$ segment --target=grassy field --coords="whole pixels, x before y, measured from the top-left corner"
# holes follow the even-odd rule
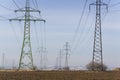
[[[0,80],[120,80],[120,73],[119,71],[115,71],[99,72],[83,71],[18,71],[20,72],[14,71],[0,71]]]

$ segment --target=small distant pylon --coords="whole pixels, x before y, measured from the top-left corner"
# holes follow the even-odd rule
[[[66,42],[64,51],[65,53],[65,65],[64,70],[69,70],[70,69],[68,63],[68,57],[70,54],[69,55],[70,49],[70,47],[68,42]]]
[[[56,70],[62,70],[63,69],[62,66],[62,49],[60,49],[59,53],[56,58],[56,62],[55,67]]]
[[[2,57],[2,69],[5,69],[5,54],[3,52]]]
[[[17,12],[21,12],[25,14],[24,16],[11,19],[8,20],[13,21],[13,20],[16,21],[24,21],[24,35],[23,42],[22,46],[20,59],[19,64],[18,70],[23,69],[28,69],[33,70],[34,68],[33,62],[32,51],[31,45],[30,34],[30,25],[31,21],[37,22],[35,21],[41,21],[45,22],[45,20],[40,18],[37,18],[33,16],[31,16],[31,11],[32,13],[36,12],[40,14],[40,11],[30,7],[30,0],[26,0],[26,4],[25,8],[21,8],[17,10],[14,11]]]
[[[103,3],[102,0],[96,0],[96,2],[89,5],[95,5],[96,7],[96,18],[95,27],[94,40],[93,52],[92,65],[92,70],[96,70],[99,71],[97,70],[102,71],[103,71],[103,60],[102,47],[102,36],[101,23],[101,6],[107,6],[107,4]],[[96,68],[96,64],[97,64],[101,65],[102,66],[97,69],[98,68]]]
[[[38,48],[40,56],[40,70],[44,70],[47,69],[47,49],[43,47],[40,47],[40,49]]]
[[[60,49],[59,58],[59,70],[62,70],[62,49]]]

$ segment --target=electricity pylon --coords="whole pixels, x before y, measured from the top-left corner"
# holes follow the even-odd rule
[[[70,47],[68,42],[66,42],[64,52],[65,50],[65,65],[64,69],[67,70],[69,70],[68,62],[68,58],[70,50]]]
[[[62,61],[62,49],[60,49],[59,58],[59,70],[62,70],[62,65],[61,67]]]
[[[47,68],[47,64],[46,66],[47,60],[47,52],[46,48],[42,47],[38,48],[40,55],[40,70],[43,70]]]
[[[107,4],[104,3],[100,0],[96,0],[96,2],[89,5],[95,5],[96,7],[96,18],[95,27],[94,40],[93,52],[92,65],[92,70],[96,70],[103,71],[103,61],[102,48],[102,37],[101,24],[101,6],[106,6],[107,8]],[[98,64],[102,66],[98,69],[97,70],[95,66],[97,65],[95,64]]]
[[[23,42],[22,46],[20,59],[19,64],[18,70],[23,69],[29,69],[33,70],[34,68],[33,62],[32,51],[31,47],[30,34],[30,22],[32,21],[36,21],[34,22],[38,21],[42,21],[45,22],[45,20],[40,18],[37,18],[33,16],[31,16],[31,11],[32,13],[36,12],[40,14],[40,11],[30,7],[30,0],[26,0],[26,4],[25,8],[20,8],[22,9],[15,10],[15,12],[21,12],[25,14],[24,16],[11,19],[9,20],[11,21],[15,20],[13,21],[24,21],[24,35]]]

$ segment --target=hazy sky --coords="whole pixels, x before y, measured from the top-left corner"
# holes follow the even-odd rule
[[[95,16],[95,7],[91,5],[91,9],[89,12],[89,4],[95,2],[95,0],[88,0],[82,20],[79,26],[78,32],[76,36],[74,37],[75,32],[82,14],[83,7],[85,3],[85,0],[37,0],[38,5],[41,12],[42,18],[46,19],[46,24],[41,23],[36,23],[36,26],[32,22],[31,25],[31,38],[32,48],[34,59],[35,64],[38,64],[40,61],[39,57],[40,57],[38,52],[37,50],[38,46],[36,40],[36,35],[34,26],[35,27],[36,27],[40,44],[41,46],[41,28],[46,26],[46,44],[48,53],[47,54],[48,62],[48,66],[55,66],[56,62],[56,57],[57,57],[59,53],[59,49],[63,48],[65,42],[69,42],[69,44],[71,47],[71,51],[69,60],[69,64],[72,66],[83,66],[83,67],[92,60],[93,41]],[[105,7],[102,8],[102,21],[103,49],[103,53],[104,63],[110,67],[120,67],[120,57],[119,59],[120,53],[120,42],[119,44],[120,38],[120,24],[119,20],[120,16],[120,5],[119,5],[115,3],[119,3],[119,0],[112,0],[109,4],[108,13]],[[17,65],[19,59],[19,55],[20,55],[23,37],[23,23],[15,22],[4,21],[0,21],[0,35],[1,39],[0,44],[0,56],[1,58],[2,57],[2,53],[5,53],[6,63],[7,66],[11,66],[14,60],[16,65]],[[13,0],[17,3],[18,7],[14,4],[12,0],[0,0],[0,15],[0,19],[4,19],[1,17],[11,18],[15,18],[16,16],[13,10],[20,8],[23,8],[25,5],[25,0]],[[101,0],[108,4],[109,0],[108,0]],[[32,1],[30,6],[35,8],[35,7]],[[16,15],[19,16],[23,15],[24,14],[20,13]],[[62,63],[64,66],[64,59],[63,57],[63,63]],[[0,57],[0,63],[2,60]]]

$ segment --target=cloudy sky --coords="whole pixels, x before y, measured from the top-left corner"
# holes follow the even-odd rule
[[[38,49],[40,45],[41,47],[41,43],[44,43],[41,38],[44,38],[45,41],[45,37],[42,37],[41,32],[42,32],[41,28],[46,27],[46,39],[47,57],[48,58],[47,62],[47,66],[55,66],[56,62],[56,58],[59,54],[59,50],[64,48],[65,42],[69,42],[69,43],[71,50],[69,61],[69,65],[72,66],[83,66],[83,67],[92,60],[93,40],[95,20],[95,7],[93,6],[92,5],[89,11],[89,4],[90,4],[96,1],[94,0],[88,0],[85,9],[84,7],[85,3],[85,0],[36,0],[38,4],[39,10],[41,10],[41,14],[44,19],[46,20],[46,24],[40,23],[36,23],[32,22],[31,25],[31,39],[33,55],[35,64],[40,65],[40,56],[38,52]],[[13,62],[14,62],[16,66],[18,63],[21,50],[22,43],[23,37],[23,24],[22,22],[20,23],[16,21],[10,22],[6,19],[16,18],[14,17],[23,15],[23,13],[14,13],[14,9],[15,10],[19,8],[23,8],[25,5],[25,0],[5,0],[0,0],[0,20],[1,18],[0,25],[0,38],[1,36],[0,43],[0,65],[2,65],[2,54],[5,53],[5,60],[6,66],[12,66]],[[120,38],[120,24],[119,20],[120,14],[120,9],[119,0],[101,0],[106,3],[107,3],[109,7],[107,11],[104,5],[102,8],[102,20],[103,50],[103,56],[104,62],[109,68],[116,67],[120,67],[120,57],[119,59],[120,51],[120,42],[119,44]],[[31,0],[31,7],[36,8],[33,1]],[[39,39],[39,45],[38,45],[37,41],[37,37]],[[62,63],[64,67],[64,56],[63,58],[63,62]],[[84,14],[81,13],[83,13],[83,7],[84,9]],[[78,26],[79,28],[80,29],[76,30]],[[38,35],[39,36],[36,36],[36,31]],[[15,5],[14,1],[17,3]],[[81,16],[82,14],[82,18],[81,20]]]

